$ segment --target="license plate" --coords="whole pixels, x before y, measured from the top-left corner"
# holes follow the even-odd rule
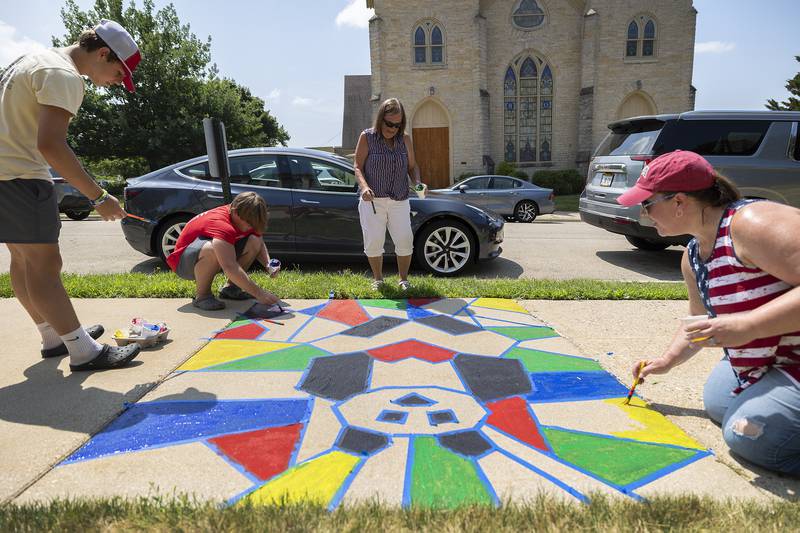
[[[614,174],[612,173],[604,173],[601,178],[600,182],[600,186],[611,186],[611,185],[613,181]]]

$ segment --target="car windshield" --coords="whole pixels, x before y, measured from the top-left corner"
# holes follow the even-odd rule
[[[603,156],[648,155],[653,153],[653,147],[665,123],[661,121],[649,120],[651,121],[638,121],[615,128],[609,133],[596,150],[594,157]]]

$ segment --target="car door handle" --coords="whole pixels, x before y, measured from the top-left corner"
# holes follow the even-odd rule
[[[313,201],[302,199],[300,199],[300,203],[306,204],[310,204],[317,205],[321,203],[318,201]]]

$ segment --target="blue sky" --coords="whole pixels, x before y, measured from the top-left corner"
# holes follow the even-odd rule
[[[235,79],[265,100],[271,112],[290,133],[292,146],[318,146],[339,144],[341,139],[344,74],[370,74],[367,21],[372,13],[365,8],[365,0],[227,0],[173,0],[181,22],[190,24],[192,31],[200,38],[212,37],[212,60],[218,65],[221,75]],[[696,109],[761,109],[768,98],[786,100],[785,82],[800,70],[800,64],[793,57],[800,54],[800,39],[796,28],[798,0],[771,0],[765,3],[746,0],[694,0],[698,12],[693,83],[697,90]],[[61,36],[64,31],[59,12],[64,3],[58,0],[25,0],[18,2],[3,0],[0,4],[0,65],[4,66],[23,52],[49,45],[51,35]],[[94,4],[93,0],[76,0],[84,10]],[[170,2],[155,0],[158,9]]]

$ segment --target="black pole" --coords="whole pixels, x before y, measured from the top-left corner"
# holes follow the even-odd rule
[[[227,144],[224,123],[217,119],[213,118],[203,118],[203,125],[208,156],[209,172],[211,177],[220,179],[225,203],[232,203],[232,196],[230,184],[230,169],[227,151]]]

